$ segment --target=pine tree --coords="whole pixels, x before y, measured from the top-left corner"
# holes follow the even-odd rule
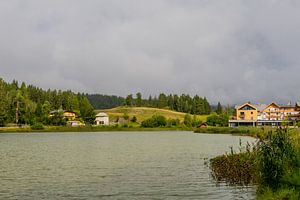
[[[217,105],[216,113],[220,115],[221,114],[223,113],[223,109],[221,104],[219,101]]]

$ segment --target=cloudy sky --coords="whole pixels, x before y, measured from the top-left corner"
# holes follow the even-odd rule
[[[211,102],[240,103],[244,101],[261,102],[276,101],[282,103],[290,101],[300,101],[300,0],[254,0],[248,1],[234,0],[103,0],[0,0],[0,76],[7,81],[15,79],[45,88],[70,89],[81,92],[123,95],[140,91],[145,96],[162,92],[206,96]]]

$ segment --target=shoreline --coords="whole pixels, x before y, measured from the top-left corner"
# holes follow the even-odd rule
[[[132,127],[124,127],[96,126],[87,126],[77,127],[57,126],[45,126],[44,129],[33,129],[29,127],[1,127],[0,130],[0,134],[3,133],[41,133],[62,132],[112,132],[128,132],[132,131],[132,132],[153,131],[194,131],[194,129],[192,128],[171,127],[162,127],[152,128]]]

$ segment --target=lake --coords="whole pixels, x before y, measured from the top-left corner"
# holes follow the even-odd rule
[[[217,134],[198,134],[190,132],[173,132],[110,132],[88,133],[18,133],[0,134],[0,199],[127,199],[131,200],[140,199],[255,199],[255,187],[242,188],[215,183],[211,177],[209,167],[205,164],[209,158],[229,152],[231,146],[238,150],[240,138],[242,143],[253,142],[254,138]]]

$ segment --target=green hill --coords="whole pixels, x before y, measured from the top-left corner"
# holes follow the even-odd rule
[[[96,113],[103,112],[107,113],[110,117],[110,121],[114,121],[117,117],[123,117],[125,112],[131,119],[134,115],[137,119],[137,122],[141,122],[148,118],[152,117],[154,115],[160,115],[165,116],[168,120],[169,118],[174,119],[178,119],[182,122],[186,113],[178,112],[170,110],[164,109],[153,108],[145,107],[115,107],[117,108],[108,109],[96,110]],[[197,118],[202,121],[206,121],[206,119],[208,115],[197,115]]]

